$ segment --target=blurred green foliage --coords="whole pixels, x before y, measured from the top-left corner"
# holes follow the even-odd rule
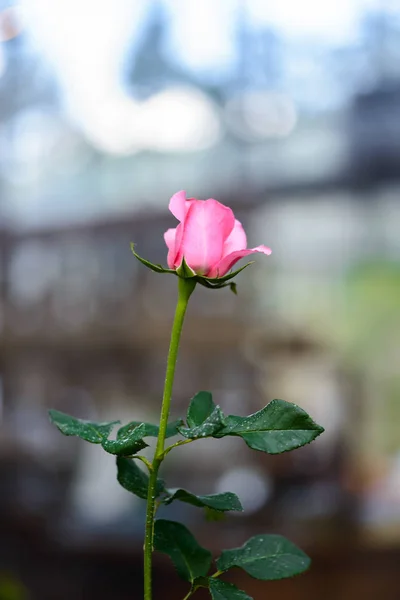
[[[23,585],[16,577],[9,573],[0,572],[0,600],[28,600],[29,597],[26,589]]]

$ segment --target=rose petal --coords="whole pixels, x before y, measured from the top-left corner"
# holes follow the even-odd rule
[[[170,269],[174,268],[174,264],[175,260],[176,252],[175,248],[177,228],[172,228],[167,230],[164,234],[164,239],[168,248],[169,252],[168,251],[167,262]]]
[[[235,225],[235,218],[232,209],[228,207],[214,199],[210,198],[202,202],[207,206],[207,211],[212,209],[214,213],[214,217],[217,221],[222,229],[224,241],[229,237],[233,230]]]
[[[182,245],[182,240],[184,229],[184,225],[183,223],[179,223],[176,229],[175,244],[174,268],[175,268],[179,267],[182,261],[183,254]]]
[[[251,254],[256,253],[263,253],[269,256],[272,252],[272,250],[264,245],[261,245],[252,249],[246,249],[235,251],[228,255],[222,258],[222,260],[217,264],[216,264],[208,275],[209,278],[221,277],[228,273],[233,266],[237,262],[242,258]]]
[[[174,216],[180,221],[184,221],[187,212],[186,203],[186,191],[179,191],[172,196],[169,203],[169,209]]]
[[[222,257],[224,241],[228,237],[232,230],[234,225],[234,219],[233,212],[227,207],[213,199],[209,199],[205,201],[193,201],[185,218],[183,233],[176,261],[184,256],[187,263],[192,269],[201,274],[207,274],[214,264],[220,261]]]
[[[242,250],[247,248],[247,240],[245,232],[241,223],[236,219],[234,226],[230,234],[226,240],[224,246],[223,253],[223,257],[235,251]]]
[[[164,239],[169,250],[174,249],[175,245],[176,228],[169,228],[164,234]]]

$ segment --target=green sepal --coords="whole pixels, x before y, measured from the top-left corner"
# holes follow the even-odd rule
[[[253,598],[249,596],[243,591],[237,588],[234,584],[210,577],[208,585],[211,596],[213,600],[253,600]]]
[[[119,483],[123,488],[141,498],[146,500],[148,492],[149,478],[148,474],[138,466],[135,460],[122,457],[117,457],[117,479]],[[165,491],[165,485],[163,480],[159,479],[157,481],[156,493],[157,497]]]
[[[189,266],[183,257],[181,265],[176,269],[172,269],[166,268],[159,264],[155,264],[137,254],[135,250],[135,244],[131,242],[131,250],[135,257],[145,266],[155,272],[160,273],[170,273],[185,279],[190,278],[194,279],[198,283],[209,289],[220,289],[224,287],[229,287],[233,293],[237,294],[235,283],[227,283],[243,270],[255,261],[251,261],[237,270],[219,278],[208,278],[198,274]]]
[[[227,287],[229,287],[237,296],[237,287],[235,283],[224,283],[220,285],[213,285],[208,282],[203,278],[201,277],[196,278],[197,283],[198,283],[202,285],[208,289],[221,289]]]
[[[242,271],[249,266],[253,264],[254,264],[255,261],[251,261],[246,264],[235,271],[229,273],[222,277],[215,278],[211,278],[203,277],[204,280],[213,285],[219,285],[225,283],[229,281],[239,274]]]
[[[76,418],[59,411],[50,408],[49,413],[50,421],[58,428],[60,432],[67,436],[76,436],[88,442],[96,444],[102,444],[103,441],[107,439],[115,425],[120,424],[120,421],[103,422],[99,423]]]
[[[241,547],[223,551],[217,562],[217,566],[220,571],[224,572],[233,567],[240,567],[251,576],[257,579],[264,580],[276,580],[291,577],[302,573],[308,569],[311,563],[310,559],[304,552],[291,542],[285,538],[279,535],[258,535],[253,537],[249,540]]]
[[[294,404],[278,399],[271,401],[268,405],[259,411],[246,417],[230,415],[225,418],[226,424],[224,428],[217,433],[214,437],[222,437],[230,435],[240,436],[250,448],[271,454],[283,453],[303,446],[311,442],[323,432],[324,428],[314,422],[310,416],[301,408]]]
[[[130,244],[131,250],[134,255],[143,265],[152,270],[158,273],[171,273],[176,274],[175,270],[169,269],[164,268],[162,265],[158,264],[151,263],[151,262],[145,259],[136,253],[135,249],[135,245],[133,242]]]
[[[225,287],[229,287],[230,285],[231,284],[227,283],[219,285],[214,285],[208,282],[207,281],[204,277],[197,277],[196,281],[201,285],[207,288],[208,289],[220,289]]]
[[[124,437],[132,432],[130,431],[135,431],[137,427],[142,426],[144,427],[144,432],[142,437],[158,437],[159,430],[159,426],[153,424],[147,423],[143,423],[139,421],[133,421],[120,428],[117,433],[117,439]],[[179,435],[178,427],[182,426],[185,422],[181,419],[168,423],[166,431],[166,439],[174,436]]]
[[[197,276],[196,272],[191,269],[186,262],[185,258],[183,258],[182,261],[181,265],[176,269],[176,274],[180,277],[185,279],[188,278],[193,278],[197,277]]]
[[[156,520],[154,531],[154,546],[157,551],[164,553],[170,556],[179,575],[183,579],[193,584],[199,577],[205,577],[210,569],[212,558],[211,552],[200,546],[189,530],[183,525],[177,522],[165,520]]]
[[[190,504],[197,507],[207,507],[216,511],[222,512],[229,511],[237,511],[242,512],[243,508],[238,497],[233,492],[227,492],[218,494],[204,495],[196,495],[183,489],[178,489],[174,491],[167,490],[169,496],[162,501],[166,504],[170,504],[176,500]]]
[[[237,296],[237,285],[235,282],[231,282],[232,279],[242,271],[249,266],[255,262],[251,261],[233,272],[229,273],[223,277],[217,278],[209,278],[201,276],[197,276],[196,281],[200,284],[209,289],[220,289],[225,287],[229,287],[232,292]]]

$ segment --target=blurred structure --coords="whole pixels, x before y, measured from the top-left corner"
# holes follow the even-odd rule
[[[218,538],[195,509],[169,507],[192,526],[201,541],[214,549],[237,545],[259,529],[283,533],[302,544],[316,558],[313,570],[304,578],[269,588],[283,598],[372,599],[397,600],[400,596],[397,568],[400,550],[400,381],[398,371],[400,340],[400,120],[400,6],[398,2],[338,2],[333,9],[307,0],[298,10],[292,2],[178,0],[122,2],[118,9],[106,3],[37,0],[17,6],[10,2],[0,2],[0,459],[1,493],[0,599],[129,598],[140,595],[143,503],[117,486],[114,461],[94,446],[62,437],[47,421],[47,408],[52,407],[88,419],[157,420],[176,285],[175,277],[155,275],[137,263],[128,249],[131,240],[150,261],[166,262],[163,233],[173,222],[166,209],[169,196],[182,187],[199,198],[212,196],[233,207],[251,237],[273,247],[273,256],[240,274],[238,298],[226,291],[198,290],[191,301],[175,389],[174,416],[184,415],[189,398],[200,389],[210,389],[225,412],[252,413],[276,396],[304,406],[327,430],[317,442],[292,454],[273,457],[248,452],[240,440],[211,440],[172,454],[164,474],[170,486],[183,485],[195,492],[236,491],[247,512],[218,524]],[[181,596],[173,570],[160,558],[157,581],[161,595],[167,581],[173,599]],[[241,584],[258,600],[261,593],[253,581]],[[194,475],[191,460],[194,455],[199,467]]]

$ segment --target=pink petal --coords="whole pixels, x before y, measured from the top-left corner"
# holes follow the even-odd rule
[[[234,228],[233,229],[228,237],[225,242],[223,252],[223,257],[228,255],[235,251],[246,249],[247,245],[247,240],[245,232],[241,223],[237,220],[235,220]]]
[[[175,243],[176,229],[174,228],[169,228],[164,234],[164,239],[169,250],[176,248],[175,247]]]
[[[211,206],[214,213],[214,217],[217,221],[223,232],[224,242],[229,237],[233,230],[235,225],[235,220],[234,215],[232,209],[228,207],[214,199],[211,198],[203,201],[207,207],[207,210],[211,210]]]
[[[171,268],[176,268],[181,265],[183,254],[182,245],[182,241],[184,229],[184,225],[183,223],[179,223],[176,229],[175,242],[175,247],[174,266]]]
[[[186,191],[179,191],[172,196],[169,203],[169,209],[174,216],[180,221],[183,222],[185,218],[187,212],[186,203]]]
[[[180,250],[182,239],[184,223],[186,216],[191,205],[196,200],[192,199],[186,199],[186,191],[179,191],[170,198],[169,208],[172,213],[180,222],[176,229],[174,230],[174,248],[170,247],[166,237],[164,236],[167,245],[169,249],[167,260],[169,268],[176,268],[182,263],[182,253]]]
[[[193,198],[186,199],[186,191],[180,191],[173,195],[170,200],[169,208],[173,215],[183,224],[187,214],[190,207],[193,202],[198,202]]]
[[[164,234],[164,239],[169,250],[168,254],[167,261],[169,268],[174,268],[174,265],[176,253],[175,249],[177,229],[171,229],[173,228],[167,230]]]
[[[208,277],[214,278],[217,277],[221,277],[228,273],[233,266],[242,258],[251,254],[256,253],[263,253],[269,256],[272,252],[271,249],[263,245],[257,247],[252,249],[246,249],[235,251],[228,255],[222,258],[222,259],[219,263],[215,265],[208,275]]]
[[[234,226],[234,216],[232,210],[213,199],[209,199],[205,201],[193,200],[185,219],[182,238],[176,260],[181,259],[183,255],[187,263],[192,269],[199,273],[204,274],[208,273],[212,266],[222,259],[224,242],[231,232]]]

